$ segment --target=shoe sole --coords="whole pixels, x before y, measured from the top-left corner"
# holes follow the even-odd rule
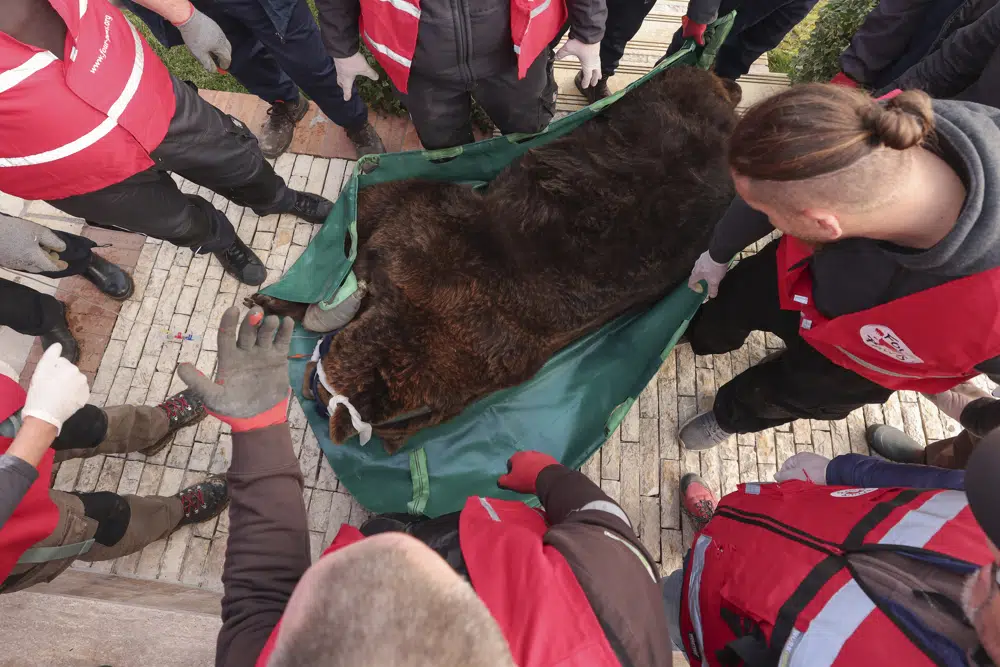
[[[683,448],[689,451],[708,451],[722,444],[721,442],[707,447],[698,448],[690,447],[680,435],[686,427],[695,421],[701,413],[690,418],[683,424],[682,424],[678,430],[678,438],[680,441]]]
[[[150,447],[144,450],[138,452],[147,457],[153,457],[161,451],[168,445],[179,430],[192,426],[199,423],[205,419],[208,415],[207,410],[199,417],[176,429],[169,432]]]
[[[101,292],[106,296],[111,299],[117,301],[125,301],[129,299],[134,293],[134,281],[130,275],[126,274],[129,279],[129,286],[127,292],[120,296],[113,295],[106,292]]]

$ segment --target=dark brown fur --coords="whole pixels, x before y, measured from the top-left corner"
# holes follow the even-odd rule
[[[623,313],[654,302],[684,280],[734,194],[724,156],[727,138],[734,125],[738,89],[701,70],[677,67],[663,73],[570,134],[531,151],[500,173],[481,194],[463,185],[422,181],[402,181],[373,186],[360,192],[358,206],[359,256],[353,270],[370,288],[355,319],[336,336],[322,364],[333,387],[348,398],[393,452],[418,429],[446,421],[482,395],[529,380],[558,349]],[[340,443],[354,433],[346,408],[339,407],[331,420],[331,439]],[[380,428],[378,424],[423,407],[431,407],[431,414]],[[295,306],[264,298],[257,300],[278,313]]]

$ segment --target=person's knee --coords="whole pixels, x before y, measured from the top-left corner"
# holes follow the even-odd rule
[[[107,415],[104,410],[94,405],[86,404],[66,420],[52,445],[52,449],[59,451],[74,449],[89,449],[95,447],[104,441],[107,435],[109,422]]]
[[[98,528],[94,536],[95,541],[99,544],[110,547],[116,545],[124,536],[128,528],[131,517],[131,509],[126,499],[118,494],[107,492],[96,492],[92,493],[74,493],[83,503],[85,516],[98,522]]]

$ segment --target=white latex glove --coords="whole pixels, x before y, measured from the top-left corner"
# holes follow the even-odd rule
[[[342,88],[345,102],[351,99],[354,81],[357,76],[364,76],[375,82],[379,79],[379,75],[368,63],[364,56],[359,52],[347,58],[334,58],[338,86]]]
[[[780,470],[774,475],[774,479],[778,482],[797,480],[805,481],[817,484],[826,484],[826,472],[830,459],[811,452],[800,452],[788,458],[783,464]]]
[[[597,85],[601,78],[600,43],[587,44],[572,38],[555,54],[555,60],[561,60],[574,55],[580,62],[580,69],[582,74],[581,87],[586,88]]]
[[[701,293],[702,288],[698,281],[705,280],[708,286],[708,294],[707,298],[713,298],[717,296],[719,284],[725,276],[728,270],[728,264],[719,263],[713,260],[708,251],[705,251],[697,260],[688,281],[689,288],[696,292]]]
[[[223,31],[216,22],[192,6],[192,12],[189,18],[183,23],[174,25],[179,31],[189,51],[208,72],[215,73],[220,69],[227,70],[231,64],[231,44]]]
[[[87,378],[77,367],[61,356],[62,344],[56,343],[47,348],[38,363],[30,384],[22,413],[24,417],[31,416],[46,422],[61,430],[62,423],[86,404],[90,394]]]

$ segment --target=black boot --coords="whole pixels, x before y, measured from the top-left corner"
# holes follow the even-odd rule
[[[296,191],[294,204],[290,212],[303,219],[314,224],[323,224],[333,208],[333,203],[319,195],[298,191]]]
[[[62,344],[62,349],[61,356],[72,363],[76,364],[79,359],[80,353],[79,346],[68,326],[66,319],[66,312],[65,305],[59,301],[61,312],[61,322],[40,337],[43,349],[46,349],[53,344],[58,343]]]
[[[593,104],[599,100],[611,96],[607,83],[609,76],[603,75],[596,85],[586,88],[582,88],[582,72],[577,74],[574,82],[578,90],[585,98],[589,104]]]
[[[86,279],[92,283],[103,293],[113,299],[122,301],[127,299],[134,293],[134,284],[132,279],[124,270],[95,253],[91,253],[91,258],[83,274]]]
[[[182,428],[196,424],[204,419],[207,415],[206,408],[199,396],[189,388],[167,398],[156,407],[166,413],[169,423],[167,433],[151,446],[140,451],[148,457],[154,456],[170,442],[174,433]]]
[[[201,482],[181,490],[177,495],[183,504],[184,515],[177,527],[208,521],[222,513],[228,504],[229,500],[228,485],[224,476],[214,475]]]
[[[309,101],[301,96],[294,102],[276,101],[267,111],[268,119],[261,129],[259,136],[259,143],[263,154],[268,158],[276,158],[287,150],[293,138],[294,127],[305,115],[309,108]]]
[[[384,154],[386,150],[383,142],[371,123],[366,120],[364,124],[355,128],[344,128],[348,137],[355,146],[359,158],[365,155]]]
[[[213,253],[223,267],[225,271],[244,284],[251,285],[259,285],[263,283],[267,275],[265,266],[252,250],[237,236],[230,248]]]

